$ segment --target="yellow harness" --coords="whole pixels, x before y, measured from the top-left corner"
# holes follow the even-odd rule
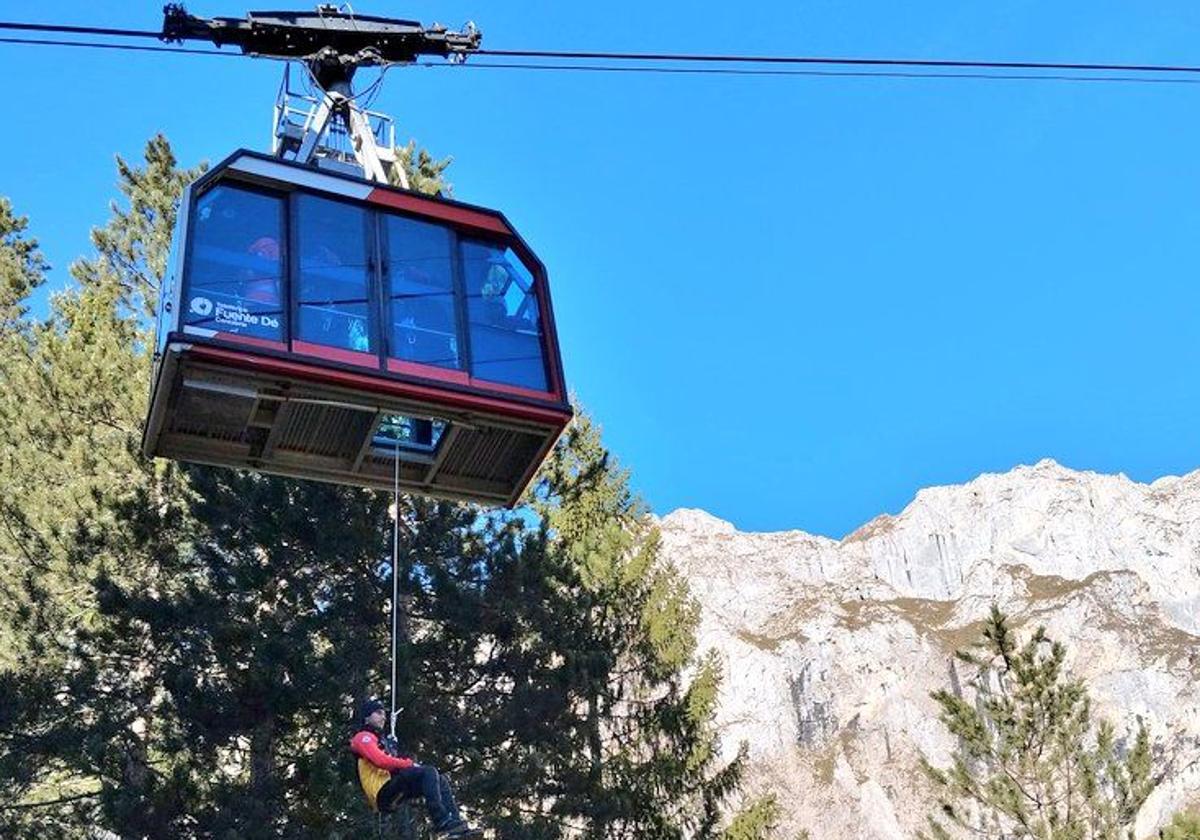
[[[360,756],[357,761],[358,777],[369,806],[373,812],[378,810],[377,799],[379,791],[390,778],[391,774],[387,770],[377,767]]]

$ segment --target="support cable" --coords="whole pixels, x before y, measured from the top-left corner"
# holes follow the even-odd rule
[[[1200,75],[1200,65],[1089,62],[1010,61],[963,59],[881,58],[849,56],[811,56],[741,55],[710,53],[543,50],[506,50],[471,48],[470,54],[498,58],[537,59],[570,62],[587,61],[698,64],[850,66],[857,67],[962,70],[989,70],[1010,71],[1139,73]],[[164,34],[159,31],[0,21],[0,30],[118,37],[160,39]],[[64,42],[64,45],[82,45],[82,42]],[[161,51],[187,52],[168,48]],[[204,54],[223,54],[214,51]]]
[[[23,31],[83,35],[96,35],[135,38],[146,38],[157,39],[161,37],[161,32],[148,30],[137,30],[71,25],[42,24],[2,21],[0,25],[0,29]]]
[[[1142,72],[1200,74],[1200,66],[1099,63],[932,59],[845,57],[740,55],[680,53],[615,52],[478,49],[475,55],[509,58],[528,58],[566,60],[637,61],[654,62],[739,64],[806,65],[825,65],[962,69],[1124,72]]]
[[[392,588],[391,610],[392,614],[391,631],[391,659],[389,733],[392,738],[396,738],[397,700],[397,670],[399,599],[399,580],[398,569],[399,557],[400,495],[401,435],[397,431],[394,464],[394,484],[393,488],[394,508],[392,558],[391,566]]]
[[[1013,81],[1097,82],[1172,85],[1200,85],[1200,76],[1193,78],[1178,75],[1166,77],[1115,75],[1076,75],[1037,73],[910,72],[879,70],[768,69],[717,67],[688,67],[636,66],[613,64],[541,64],[529,62],[476,62],[449,64],[433,62],[415,62],[412,66],[424,68],[574,72],[704,76],[845,78],[985,80]],[[237,59],[248,58],[289,61],[273,57],[205,49],[80,41],[0,37],[0,44],[103,49],[121,51],[195,55]]]
[[[480,70],[554,71],[565,72],[642,74],[649,75],[769,77],[782,78],[789,77],[871,79],[928,80],[946,79],[954,80],[1074,82],[1097,83],[1124,83],[1170,85],[1200,85],[1200,77],[1171,76],[1165,77],[1122,75],[1079,75],[1040,73],[901,71],[878,70],[762,69],[751,68],[634,66],[614,64],[563,64],[559,65],[517,62],[483,62],[475,61],[461,65],[451,65],[429,62],[419,62],[414,65],[424,68],[444,68]]]
[[[180,47],[154,46],[86,41],[44,39],[0,37],[0,44],[20,44],[36,46],[78,47],[136,52],[150,52],[176,54],[203,55],[230,58],[245,58],[241,53],[225,52],[214,49],[200,49]]]

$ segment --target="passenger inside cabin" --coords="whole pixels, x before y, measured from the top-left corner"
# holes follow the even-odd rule
[[[275,304],[277,309],[280,301],[279,288],[281,250],[275,237],[263,236],[251,243],[247,250],[249,254],[258,260],[259,264],[246,267],[246,280],[243,286],[243,298],[263,304]]]
[[[472,375],[482,379],[541,390],[547,387],[546,373],[542,352],[539,312],[534,275],[511,249],[489,243],[465,241],[462,248],[468,303]]]
[[[446,227],[388,213],[384,218],[383,252],[385,283],[389,297],[389,351],[392,356],[405,361],[451,369],[461,369],[460,340],[453,261],[454,242],[451,232]]]
[[[282,338],[282,263],[279,242],[282,214],[279,199],[227,185],[218,185],[197,201],[187,273],[188,287],[187,324],[229,334],[277,340]]]
[[[455,319],[450,296],[444,295],[430,296],[406,296],[395,299],[393,306],[394,334],[394,352],[399,358],[420,363],[452,368],[458,367],[459,355]]]
[[[485,280],[481,287],[481,307],[483,318],[483,322],[498,326],[503,325],[507,322],[509,314],[504,301],[504,295],[509,285],[512,281],[507,266],[503,260],[493,259],[489,263]]]
[[[298,334],[304,341],[361,352],[370,352],[372,348],[367,314],[368,264],[362,214],[349,207],[309,196],[303,196],[298,199],[300,209],[299,300],[300,321]]]

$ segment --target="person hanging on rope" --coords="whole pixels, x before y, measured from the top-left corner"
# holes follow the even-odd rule
[[[384,728],[387,718],[384,704],[375,698],[364,703],[361,717],[363,728],[351,739],[351,750],[358,758],[358,776],[369,805],[374,811],[387,812],[394,810],[402,799],[420,796],[424,798],[436,836],[461,840],[483,837],[483,832],[472,828],[461,818],[455,797],[447,778],[430,765],[418,764],[411,759],[399,756],[394,740],[384,735]]]

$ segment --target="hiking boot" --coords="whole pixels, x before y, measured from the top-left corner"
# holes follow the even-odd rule
[[[472,833],[472,829],[467,826],[467,823],[460,820],[451,820],[447,818],[433,827],[433,836],[447,840],[465,840],[468,838],[480,838],[481,834]]]

